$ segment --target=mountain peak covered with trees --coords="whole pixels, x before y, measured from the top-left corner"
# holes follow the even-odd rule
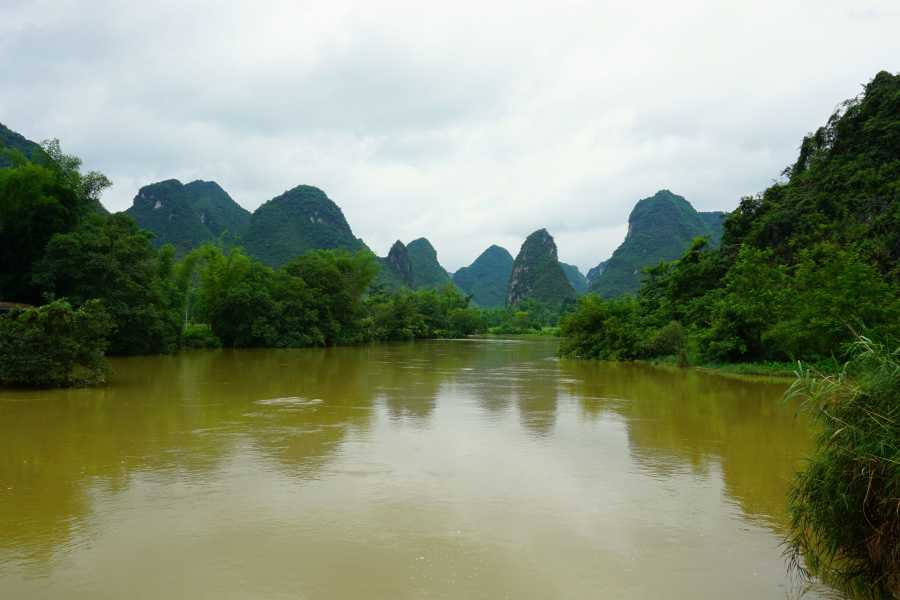
[[[673,261],[684,252],[692,238],[712,234],[715,226],[710,224],[684,198],[666,190],[661,190],[653,196],[640,200],[635,206],[628,219],[628,232],[624,241],[593,277],[589,290],[605,298],[614,298],[637,291],[641,286],[641,270],[662,260]]]
[[[364,248],[364,244],[355,237],[340,207],[318,188],[306,185],[300,185],[261,205],[252,215],[241,237],[245,250],[264,264],[273,268],[279,268],[295,257],[311,250],[334,250],[343,248],[352,253]]]
[[[507,289],[514,262],[512,255],[505,249],[496,245],[492,245],[478,256],[471,265],[459,269],[454,273],[453,280],[461,289],[473,295],[473,301],[483,308],[501,307],[505,306]]]
[[[526,299],[532,298],[551,305],[557,305],[568,299],[576,297],[577,293],[569,281],[563,268],[559,263],[557,247],[553,238],[544,228],[530,234],[522,245],[514,263],[507,288],[506,305],[513,306]]]
[[[451,279],[448,273],[438,262],[436,250],[426,238],[422,237],[411,242],[406,246],[411,263],[415,281],[418,288],[434,288],[449,283]]]
[[[184,185],[175,178],[141,187],[134,199],[132,207],[123,212],[134,218],[139,228],[155,233],[152,243],[158,248],[165,244],[172,244],[183,254],[207,241],[215,238],[204,224]]]
[[[196,180],[185,185],[184,187],[201,221],[216,240],[225,232],[225,237],[223,241],[228,242],[242,234],[250,219],[251,213],[238,204],[220,185],[213,181]]]

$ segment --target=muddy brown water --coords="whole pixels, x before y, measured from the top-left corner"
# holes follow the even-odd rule
[[[809,431],[779,399],[789,383],[649,365],[554,359],[555,339],[414,342],[343,348],[288,350],[199,350],[164,356],[113,359],[116,374],[108,385],[86,390],[0,390],[0,598],[387,599],[399,598],[582,599],[672,598],[679,599],[834,597],[827,589],[806,587],[788,576],[779,544],[785,532],[785,482],[809,447]]]

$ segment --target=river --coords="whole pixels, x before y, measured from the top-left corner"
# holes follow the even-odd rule
[[[788,576],[779,544],[786,530],[785,482],[810,446],[805,423],[778,402],[789,383],[635,363],[556,360],[556,340],[474,340],[413,342],[329,349],[185,351],[172,356],[113,358],[116,373],[107,385],[85,390],[0,390],[0,599],[137,599],[345,599],[444,598],[527,599],[754,599],[835,597],[816,586],[809,590]]]

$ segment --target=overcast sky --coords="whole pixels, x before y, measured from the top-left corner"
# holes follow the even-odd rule
[[[102,200],[110,210],[125,210],[141,186],[169,178],[214,180],[249,210],[299,184],[320,186],[343,210],[354,232],[383,257],[393,241],[428,237],[449,271],[467,265],[492,243],[505,246],[514,256],[528,233],[544,227],[556,238],[560,259],[586,270],[608,257],[625,236],[627,218],[636,201],[665,188],[683,196],[699,210],[732,210],[742,196],[762,191],[795,158],[802,135],[824,123],[839,102],[854,96],[880,70],[900,72],[900,5],[895,1],[831,2],[824,0],[545,2],[303,1],[153,0],[149,2],[0,0],[0,122],[31,139],[59,138],[64,151],[82,157],[87,169],[103,171],[115,184]]]

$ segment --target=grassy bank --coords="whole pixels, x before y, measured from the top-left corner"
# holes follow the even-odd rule
[[[664,356],[644,361],[654,364],[661,364],[739,374],[781,377],[796,377],[796,363],[782,362],[767,361],[752,363],[719,363],[681,364],[678,356]],[[840,370],[841,366],[832,362],[822,362],[813,364],[803,364],[815,371],[826,375],[835,373]]]

